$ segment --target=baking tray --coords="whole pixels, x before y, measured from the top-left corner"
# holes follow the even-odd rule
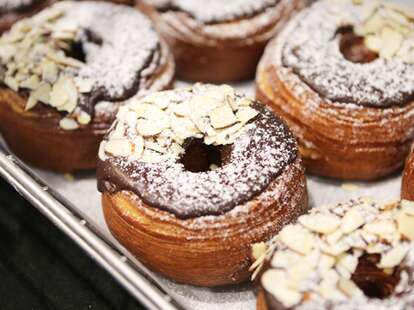
[[[217,310],[226,306],[226,310],[255,310],[255,299],[253,289],[250,283],[231,287],[210,289],[178,284],[150,271],[138,261],[112,237],[105,223],[100,204],[100,195],[96,188],[95,172],[89,172],[77,173],[73,175],[53,173],[32,168],[25,165],[9,152],[0,138],[0,175],[34,206],[83,249],[115,278],[120,284],[149,309],[176,310]],[[310,176],[307,180],[311,206],[329,204],[363,196],[369,196],[380,201],[399,199],[401,176],[399,172],[391,176],[376,182],[368,182],[346,183]],[[254,96],[254,86],[253,81],[241,84],[233,85],[237,90],[250,96]],[[187,84],[178,82],[176,86],[183,86]]]

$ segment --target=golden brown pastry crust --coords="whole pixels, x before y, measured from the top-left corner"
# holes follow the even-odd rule
[[[361,107],[357,109],[349,109],[346,104],[342,105],[335,105],[329,102],[309,87],[304,87],[304,83],[291,70],[284,68],[281,62],[281,56],[275,61],[275,55],[281,55],[281,46],[274,40],[269,45],[259,65],[256,80],[256,93],[257,99],[266,104],[285,120],[298,138],[301,151],[307,171],[314,174],[342,179],[371,180],[384,176],[400,168],[403,164],[405,157],[409,150],[413,135],[414,114],[410,113],[414,108],[414,101],[404,105],[381,109],[369,107]],[[304,90],[299,99],[293,90],[299,87]]]
[[[269,39],[275,35],[288,19],[303,3],[298,0],[281,0],[277,7],[281,14],[269,14],[264,12],[249,18],[244,18],[233,21],[206,25],[195,20],[183,12],[168,12],[168,19],[164,17],[164,13],[159,13],[150,1],[138,1],[137,7],[153,20],[160,33],[170,46],[175,57],[178,78],[191,81],[214,82],[214,83],[245,80],[253,77],[256,70],[257,64]],[[262,16],[262,21],[265,14],[269,15],[267,22],[259,25],[258,21]],[[234,29],[239,29],[237,33],[244,33],[246,34],[234,36]]]
[[[266,303],[265,293],[261,290],[257,293],[256,310],[268,310],[267,301]]]
[[[50,108],[43,112],[29,111],[23,110],[27,100],[11,90],[2,88],[0,91],[0,131],[12,151],[19,157],[29,164],[46,169],[65,172],[71,171],[77,169],[92,169],[95,165],[97,152],[99,143],[105,132],[106,127],[93,129],[89,128],[80,129],[75,131],[67,131],[60,128],[59,123],[60,117],[59,113]]]
[[[404,171],[402,186],[402,199],[405,199],[414,201],[414,147],[413,147],[410,154],[407,159]]]
[[[249,246],[253,243],[268,240],[280,230],[286,224],[293,221],[307,210],[308,204],[304,173],[300,157],[295,162],[286,167],[283,173],[272,182],[266,190],[250,201],[221,216],[209,216],[205,218],[179,219],[172,214],[147,205],[134,193],[126,191],[117,192],[113,194],[107,192],[103,194],[102,201],[105,218],[109,228],[114,236],[135,256],[150,268],[178,282],[204,286],[217,286],[242,282],[250,276],[248,270],[251,263]]]
[[[24,161],[39,168],[62,172],[71,172],[77,170],[95,169],[99,144],[114,118],[116,111],[112,111],[112,115],[96,115],[92,123],[74,131],[63,130],[58,124],[62,116],[54,108],[41,106],[29,111],[25,111],[27,99],[10,89],[0,88],[0,131],[11,151]],[[173,83],[171,72],[174,66],[172,58],[170,55],[166,64],[153,78],[148,81],[148,88],[152,88],[155,82],[158,91],[171,88]],[[160,89],[157,80],[164,81],[167,76],[171,77]]]

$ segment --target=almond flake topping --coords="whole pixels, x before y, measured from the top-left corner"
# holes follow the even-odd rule
[[[126,157],[133,156],[134,160],[139,160],[145,162],[154,163],[171,158],[176,159],[185,152],[183,146],[186,138],[193,138],[204,139],[205,144],[220,145],[231,144],[249,126],[248,122],[259,113],[249,106],[253,101],[236,95],[230,86],[224,85],[220,86],[197,84],[191,89],[180,89],[155,93],[141,99],[134,98],[119,110],[116,121],[105,142],[104,150],[108,155]],[[115,149],[119,146],[120,140],[136,147],[126,147],[122,146],[122,150]],[[133,143],[137,140],[142,141],[141,146]]]
[[[388,59],[397,58],[409,63],[414,64],[414,19],[413,12],[409,10],[410,6],[405,7],[401,4],[393,3],[393,1],[380,1],[364,0],[357,4],[361,6],[365,16],[360,23],[355,28],[356,34],[364,37],[365,45],[374,52],[378,53],[381,58]]]
[[[286,308],[305,309],[324,309],[327,302],[340,302],[344,309],[360,309],[362,305],[366,305],[370,300],[353,280],[352,276],[357,270],[360,258],[367,255],[379,255],[377,268],[390,275],[398,268],[402,270],[399,282],[395,289],[396,293],[404,291],[413,285],[412,279],[403,274],[406,266],[413,267],[414,257],[414,226],[413,203],[406,201],[394,202],[383,205],[360,199],[343,204],[314,208],[306,215],[301,216],[296,224],[291,224],[283,228],[267,245],[267,252],[258,258],[252,267],[256,276],[259,269],[268,263],[270,267],[264,271],[260,280],[262,287]],[[391,299],[389,305],[394,305]]]
[[[65,51],[82,35],[82,29],[75,23],[69,23],[62,19],[65,15],[65,11],[57,7],[52,7],[45,10],[31,18],[24,19],[16,23],[11,29],[0,38],[0,61],[5,68],[5,74],[1,76],[3,83],[16,92],[23,90],[28,91],[28,97],[25,110],[30,110],[36,107],[39,102],[53,107],[68,114],[59,122],[61,128],[65,130],[76,130],[82,125],[87,125],[91,120],[91,116],[77,107],[80,93],[91,92],[93,86],[90,81],[74,77],[85,64],[78,60],[66,55]]]

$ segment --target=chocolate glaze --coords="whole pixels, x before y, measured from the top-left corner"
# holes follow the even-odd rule
[[[180,160],[172,160],[154,164],[150,164],[137,161],[130,161],[117,157],[110,157],[103,161],[98,159],[97,175],[99,191],[113,193],[125,190],[131,191],[137,195],[148,205],[170,212],[180,218],[192,218],[210,215],[221,215],[239,205],[246,203],[262,191],[276,178],[283,172],[285,167],[294,161],[297,156],[297,146],[296,141],[286,126],[269,110],[259,103],[255,103],[252,107],[261,113],[251,123],[245,133],[238,137],[234,144],[222,147],[222,163],[221,167],[213,171],[193,173],[185,170]]]
[[[165,0],[148,0],[148,2],[155,6],[159,12],[167,12],[171,11],[176,12],[182,12],[187,14],[196,20],[205,24],[214,24],[228,22],[245,18],[250,18],[270,8],[274,7],[278,4],[279,0],[255,0],[255,6],[251,6],[247,9],[243,10],[242,3],[234,3],[236,4],[231,12],[221,12],[217,9],[217,15],[209,14],[203,15],[199,14],[200,10],[195,10],[193,5],[186,5],[185,1]],[[231,5],[234,0],[226,0],[226,3],[220,0],[212,0],[200,2],[201,8],[205,12],[209,7],[212,9],[219,4],[221,10],[226,4]],[[186,0],[190,3],[195,0]]]

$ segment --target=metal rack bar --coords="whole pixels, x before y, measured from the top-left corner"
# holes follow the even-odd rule
[[[127,290],[144,305],[151,310],[180,310],[185,309],[175,301],[154,281],[144,275],[148,272],[135,264],[117,250],[107,241],[95,231],[81,215],[75,211],[73,207],[36,176],[33,172],[12,155],[0,144],[0,175],[8,182],[24,197],[43,214],[48,218],[61,230],[73,240],[105,269]]]

